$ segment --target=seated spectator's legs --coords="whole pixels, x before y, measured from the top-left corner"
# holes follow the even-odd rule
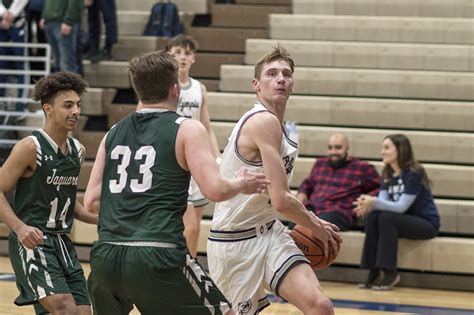
[[[332,223],[336,225],[340,228],[341,231],[346,231],[352,228],[350,221],[345,217],[345,216],[338,212],[333,211],[332,212],[328,212],[320,213],[318,217],[324,220]]]
[[[417,239],[429,239],[437,236],[437,230],[430,222],[423,218],[403,213],[404,214],[395,213],[387,211],[372,211],[367,218],[365,228],[366,235],[364,245],[361,262],[361,267],[370,270],[369,275],[363,287],[367,288],[372,286],[378,277],[380,270],[383,270],[384,277],[379,286],[374,289],[385,290],[389,290],[401,280],[397,273],[397,264],[398,242],[398,238]]]
[[[403,238],[419,240],[424,239],[431,239],[437,235],[437,231],[431,223],[425,219],[420,217],[407,214],[401,214],[384,211],[379,215],[378,224],[379,236],[376,263],[376,267],[386,270],[396,270],[398,242],[398,238]]]
[[[378,221],[381,211],[372,211],[367,217],[365,225],[365,237],[362,255],[361,262],[361,268],[368,269],[375,269],[378,246],[379,234],[379,230]]]

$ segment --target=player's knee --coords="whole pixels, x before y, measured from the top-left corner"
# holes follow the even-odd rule
[[[78,314],[78,312],[77,307],[75,303],[69,299],[60,299],[56,301],[55,302],[53,307],[54,308],[50,310],[51,314],[57,314],[74,315]]]
[[[320,297],[316,302],[316,307],[318,311],[318,314],[333,314],[334,310],[333,309],[333,305],[331,301],[326,297]]]
[[[334,314],[334,311],[332,302],[325,296],[318,296],[318,298],[314,299],[311,301],[309,309],[305,314],[322,314],[327,315]]]
[[[395,215],[394,214],[387,211],[383,211],[380,215],[378,220],[379,224],[379,228],[386,228],[394,225],[394,222],[396,222],[394,219]]]

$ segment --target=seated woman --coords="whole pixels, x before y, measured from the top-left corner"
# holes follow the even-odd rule
[[[415,159],[409,139],[405,135],[399,134],[385,136],[381,152],[384,164],[381,183],[381,190],[378,196],[362,195],[356,200],[354,212],[359,217],[367,216],[365,226],[365,238],[360,268],[369,269],[369,273],[365,282],[359,285],[360,288],[372,288],[376,290],[390,290],[401,280],[397,272],[397,262],[398,238],[417,239],[430,239],[436,236],[440,226],[439,214],[434,202],[430,187],[431,183],[423,167]]]

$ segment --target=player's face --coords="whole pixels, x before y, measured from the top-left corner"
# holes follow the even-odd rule
[[[181,72],[182,71],[189,72],[190,69],[192,65],[195,61],[195,53],[188,48],[190,47],[175,46],[170,49],[169,53],[174,57],[177,62],[179,66],[179,71]]]
[[[338,164],[343,161],[347,159],[348,153],[348,145],[344,139],[344,138],[336,135],[331,137],[328,142],[327,153],[329,159],[332,164]]]
[[[81,108],[81,101],[78,95],[75,91],[59,91],[56,95],[51,102],[51,104],[45,104],[44,107],[47,115],[47,119],[51,119],[56,126],[61,126],[70,131],[74,130],[77,125],[79,119]]]
[[[383,163],[387,165],[394,165],[394,164],[398,165],[397,160],[397,155],[398,155],[396,147],[390,139],[385,139],[382,144],[381,155],[382,155]]]
[[[258,97],[264,101],[287,101],[293,89],[293,76],[291,68],[287,62],[282,60],[277,60],[263,66],[260,79],[253,79],[253,85]]]

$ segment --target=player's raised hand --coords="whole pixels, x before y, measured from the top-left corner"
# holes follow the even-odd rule
[[[22,245],[29,249],[33,249],[38,245],[42,245],[44,242],[44,235],[42,231],[37,228],[27,225],[23,225],[16,231],[15,231],[18,239]]]
[[[264,173],[254,172],[249,170],[243,167],[237,173],[237,178],[243,181],[244,188],[242,192],[244,194],[249,194],[262,193],[266,191],[267,187],[270,183],[270,181],[266,179]]]

